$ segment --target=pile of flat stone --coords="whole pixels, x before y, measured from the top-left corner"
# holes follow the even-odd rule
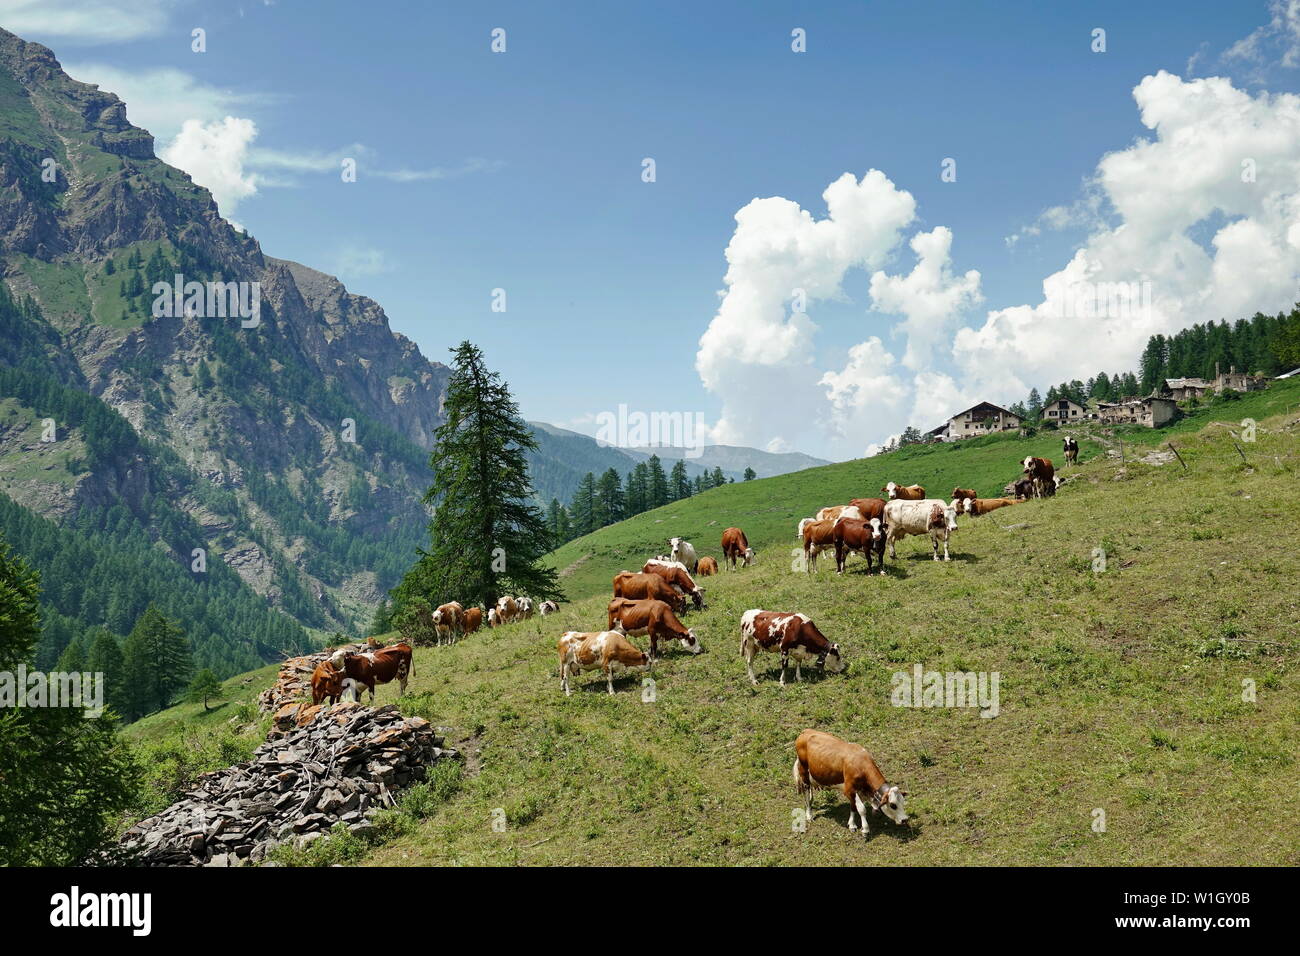
[[[273,848],[287,843],[302,847],[342,822],[352,833],[363,836],[374,829],[369,816],[383,807],[393,805],[395,793],[423,778],[435,761],[459,758],[424,718],[403,718],[394,705],[372,708],[345,701],[316,715],[310,722],[258,747],[250,761],[203,775],[181,801],[130,828],[120,840],[128,858],[148,866],[232,866],[262,861]]]
[[[276,739],[308,724],[320,714],[322,708],[311,703],[311,676],[317,666],[331,656],[338,649],[331,649],[289,659],[283,662],[275,683],[258,696],[259,711],[265,713],[270,712],[274,714],[272,726],[268,734],[268,739]],[[360,652],[369,648],[363,643],[355,645],[344,645],[341,650]]]

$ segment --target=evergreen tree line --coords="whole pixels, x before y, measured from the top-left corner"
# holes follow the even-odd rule
[[[553,497],[547,510],[546,523],[555,547],[605,526],[734,481],[727,478],[719,466],[690,478],[684,460],[678,459],[666,474],[658,455],[651,455],[646,461],[637,463],[624,477],[613,466],[598,477],[592,472],[587,472],[567,507]],[[751,467],[743,474],[746,481],[758,477]]]

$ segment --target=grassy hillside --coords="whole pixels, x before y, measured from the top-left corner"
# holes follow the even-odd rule
[[[949,489],[958,482],[996,491],[1025,453],[1060,447],[1051,439],[988,442],[887,456],[721,489],[666,510],[704,530],[741,523],[761,550],[759,566],[709,581],[709,608],[688,618],[706,649],[698,658],[673,648],[655,668],[656,700],[642,702],[639,678],[623,679],[611,699],[597,674],[583,675],[571,699],[559,692],[554,645],[559,632],[602,626],[606,591],[564,606],[559,614],[478,635],[450,648],[418,648],[412,685],[400,706],[446,727],[470,757],[466,784],[419,827],[365,857],[372,864],[1273,864],[1300,864],[1300,823],[1294,810],[1300,703],[1296,634],[1300,619],[1300,557],[1288,532],[1300,455],[1300,424],[1293,413],[1265,420],[1243,463],[1223,426],[1207,425],[1176,440],[1189,468],[1092,457],[1057,498],[959,522],[950,563],[933,563],[927,542],[908,538],[886,578],[865,576],[859,560],[841,578],[827,561],[815,577],[790,572],[793,519],[819,504],[879,488],[885,474]],[[808,833],[793,833],[792,741],[809,725],[829,730],[871,748],[888,776],[912,790],[910,831],[876,822],[869,842],[848,833],[842,797],[819,794]],[[738,650],[740,613],[755,606],[808,613],[847,653],[847,671],[779,688],[775,657],[760,660],[758,687],[750,687]],[[999,672],[1000,714],[985,720],[972,710],[892,707],[890,675],[918,663],[927,670]],[[649,515],[569,546],[608,566],[632,564],[670,532]],[[1235,423],[1263,398],[1252,395],[1225,416]],[[490,826],[496,807],[507,814],[505,833]],[[1243,680],[1254,681],[1256,701],[1242,701]],[[1106,832],[1092,831],[1097,809],[1106,811]],[[1105,571],[1093,570],[1096,548],[1106,551]],[[380,688],[380,702],[396,700],[395,686]],[[1297,400],[1280,388],[1268,401]]]

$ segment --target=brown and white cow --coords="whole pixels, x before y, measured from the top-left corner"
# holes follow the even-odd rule
[[[313,671],[311,678],[312,701],[314,705],[318,705],[328,698],[330,705],[337,703],[342,695],[345,675],[342,671],[334,667],[328,659],[318,664]]]
[[[643,573],[656,574],[669,584],[680,594],[690,596],[695,610],[704,609],[703,589],[698,586],[680,563],[667,563],[651,560],[646,562],[642,569]]]
[[[488,609],[487,614],[487,626],[494,629],[500,626],[503,622],[496,608],[494,607]]]
[[[745,659],[748,674],[752,684],[758,684],[753,668],[753,659],[760,650],[781,653],[781,670],[780,685],[785,687],[785,676],[790,658],[795,659],[795,681],[801,681],[800,663],[815,660],[818,667],[837,673],[843,669],[844,661],[838,645],[831,642],[823,635],[807,615],[751,609],[742,614],[740,653]]]
[[[1077,465],[1079,446],[1077,441],[1073,436],[1068,436],[1063,439],[1063,451],[1067,464],[1073,465]]]
[[[636,600],[652,599],[662,601],[670,605],[676,613],[685,613],[685,598],[665,580],[656,574],[622,571],[613,578],[612,586],[614,596]]]
[[[835,521],[822,520],[812,522],[804,525],[802,535],[803,554],[806,572],[815,574],[818,555],[824,551],[833,551],[835,546],[833,532]]]
[[[439,606],[433,613],[432,617],[438,644],[451,643],[463,632],[463,624],[464,608],[460,603],[452,601]]]
[[[371,702],[375,700],[375,686],[395,680],[399,682],[400,694],[404,696],[409,676],[413,673],[413,659],[411,646],[404,642],[377,650],[358,653],[342,650],[336,651],[329,661],[335,668],[343,671],[347,678],[365,686],[369,690]]]
[[[859,510],[862,520],[869,520],[873,518],[880,518],[883,522],[885,499],[877,498],[858,498],[853,500],[849,503]]]
[[[934,560],[939,560],[938,549],[942,541],[945,561],[950,560],[948,543],[950,534],[957,529],[955,505],[936,499],[925,499],[921,501],[890,501],[885,508],[885,519],[890,557],[897,560],[895,545],[896,541],[909,535],[929,535],[932,541]]]
[[[737,527],[729,527],[723,533],[721,542],[725,561],[729,562],[731,569],[735,570],[737,558],[742,560],[742,566],[751,566],[754,562],[756,552],[750,547],[743,531]]]
[[[553,600],[545,600],[539,605],[538,610],[539,614],[544,617],[559,611],[559,604]]]
[[[881,490],[888,500],[921,500],[925,498],[925,490],[922,486],[914,485],[903,487],[890,480]]]
[[[873,557],[877,559],[880,574],[885,575],[885,556],[886,533],[883,520],[877,516],[865,521],[843,518],[836,522],[832,532],[834,542],[837,573],[843,573],[848,555],[855,552],[863,555],[867,563],[867,574],[871,573]]]
[[[699,576],[704,577],[716,575],[718,572],[718,565],[716,559],[710,556],[706,556],[699,559],[697,572]]]
[[[476,606],[464,609],[462,617],[462,634],[467,635],[473,633],[479,629],[482,624],[483,618],[483,610]]]
[[[1051,460],[1032,456],[1027,456],[1022,462],[1023,474],[1033,482],[1035,497],[1042,497],[1055,491],[1055,486],[1053,480],[1055,472]],[[1052,492],[1045,492],[1044,485],[1052,485]]]
[[[518,603],[514,597],[507,595],[503,595],[498,598],[495,607],[500,624],[508,624],[514,622],[519,616],[520,611]]]
[[[1003,497],[990,499],[968,498],[963,500],[958,510],[958,514],[965,514],[975,517],[983,515],[991,511],[1021,503],[1015,498]]]
[[[693,653],[698,654],[703,649],[693,630],[683,626],[667,603],[657,600],[632,600],[625,598],[615,598],[609,604],[607,610],[607,629],[616,629],[627,635],[648,635],[651,643],[650,658],[658,657],[658,642],[676,640]]]
[[[828,520],[835,521],[842,517],[861,519],[865,517],[854,504],[824,507],[816,513],[815,520],[820,521]]]
[[[976,491],[972,489],[958,487],[953,489],[952,497],[954,500],[963,501],[968,498],[973,499],[977,499],[978,495]]]
[[[897,824],[905,824],[908,819],[904,803],[909,794],[898,785],[889,784],[870,753],[863,747],[843,740],[829,733],[807,728],[795,741],[796,759],[792,770],[797,791],[806,796],[805,809],[808,821],[812,821],[812,791],[814,787],[831,788],[840,787],[850,805],[848,828],[857,831],[856,816],[865,837],[868,833],[867,811],[880,812]]]
[[[560,658],[561,685],[566,696],[570,696],[569,675],[577,676],[581,671],[599,668],[604,672],[607,682],[607,690],[610,695],[614,695],[613,678],[615,674],[626,669],[649,667],[650,658],[628,641],[625,635],[613,629],[601,632],[567,632],[560,637],[557,647]]]

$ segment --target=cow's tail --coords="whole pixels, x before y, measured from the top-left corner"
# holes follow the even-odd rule
[[[800,761],[797,756],[794,761],[792,771],[796,792],[801,795],[807,792],[810,788],[804,776],[801,772],[801,766]]]

